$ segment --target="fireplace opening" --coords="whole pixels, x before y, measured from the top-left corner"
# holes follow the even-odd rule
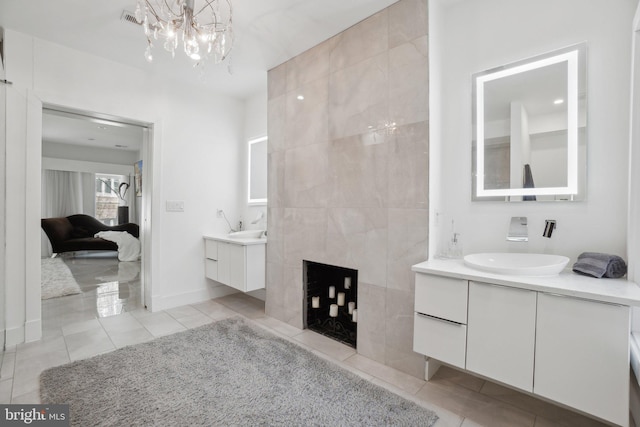
[[[303,265],[305,284],[305,297],[304,311],[305,327],[355,348],[357,339],[357,270],[313,262],[304,260]]]

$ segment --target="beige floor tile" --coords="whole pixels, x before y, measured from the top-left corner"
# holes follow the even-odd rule
[[[120,348],[145,342],[152,340],[155,337],[145,328],[141,326],[139,328],[130,330],[122,331],[114,331],[108,333],[109,337],[115,346],[115,347]]]
[[[65,336],[81,332],[100,329],[103,328],[97,318],[93,318],[95,319],[86,320],[78,322],[71,323],[62,327],[62,334]]]
[[[4,380],[0,381],[0,403],[3,404],[10,404],[11,402],[11,396],[12,392],[13,380],[11,379],[6,379],[8,380]]]
[[[485,383],[485,380],[453,368],[446,366],[441,366],[434,377],[434,380],[442,380],[450,382],[474,391],[480,391]]]
[[[283,335],[290,337],[300,334],[303,330],[297,328],[293,326],[274,318],[265,316],[255,319],[256,322],[265,326],[269,329]]]
[[[238,313],[221,304],[212,300],[202,303],[191,305],[195,308],[206,315],[217,321],[237,315]]]
[[[13,378],[15,366],[16,354],[15,352],[11,353],[5,353],[2,359],[2,366],[0,370],[0,381],[8,379]]]
[[[38,357],[46,357],[48,354],[59,351],[66,351],[66,344],[63,337],[57,337],[55,338],[50,338],[24,344],[20,344],[16,350],[15,359],[18,362],[28,359]]]
[[[558,406],[541,400],[531,396],[488,381],[487,380],[481,390],[481,393],[503,402],[508,403],[518,408],[535,414],[549,420],[553,419],[555,424],[570,427],[598,427],[605,426],[605,424],[564,408]],[[544,422],[541,420],[536,420],[536,424]]]
[[[396,387],[409,393],[414,394],[418,392],[426,382],[424,381],[380,363],[359,355],[355,354],[344,361],[345,363],[354,367],[395,386]]]
[[[115,346],[107,334],[101,327],[100,329],[89,330],[65,336],[70,359],[73,361],[88,358],[115,349]]]
[[[236,293],[216,299],[216,301],[226,306],[236,312],[248,318],[254,319],[265,316],[264,301],[255,298],[242,293]]]
[[[338,342],[332,339],[308,330],[306,330],[291,338],[307,345],[312,348],[330,356],[339,361],[343,361],[355,354],[355,349]]]
[[[143,327],[139,320],[137,319],[129,313],[123,313],[122,315],[109,317],[99,319],[99,322],[101,325],[110,336],[112,332],[122,332],[133,331],[139,329]]]
[[[482,425],[488,425],[494,427],[534,427],[535,415],[476,392],[444,382],[438,383],[432,380],[426,384],[416,395],[418,398],[444,408]]]
[[[190,305],[185,305],[187,306],[182,306],[165,310],[166,314],[167,313],[176,319],[180,319],[202,313],[194,307]]]
[[[215,321],[212,318],[200,312],[196,312],[198,313],[193,315],[183,317],[176,320],[185,327],[190,329],[206,325]]]
[[[10,403],[17,404],[40,404],[40,394],[39,388],[12,398],[12,402]]]
[[[143,326],[155,337],[158,337],[186,330],[186,328],[176,320],[168,314],[164,312],[157,312],[150,315],[138,319]]]

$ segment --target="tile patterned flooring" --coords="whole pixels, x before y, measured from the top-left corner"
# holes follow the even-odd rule
[[[48,368],[111,351],[121,347],[151,340],[157,337],[200,326],[235,315],[242,315],[274,333],[299,345],[375,383],[435,411],[440,417],[436,427],[515,426],[541,427],[558,426],[599,426],[604,424],[529,396],[443,366],[431,381],[426,382],[359,355],[351,348],[309,330],[300,330],[264,314],[264,302],[243,294],[235,294],[214,300],[152,313],[145,310],[141,303],[139,273],[139,263],[119,263],[116,258],[104,258],[64,258],[82,290],[82,294],[46,300],[42,303],[43,337],[40,341],[22,344],[6,349],[0,372],[0,403],[39,403],[39,373]]]

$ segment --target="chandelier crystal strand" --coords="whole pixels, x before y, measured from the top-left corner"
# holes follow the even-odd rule
[[[233,43],[232,18],[232,8],[230,0],[138,0],[135,15],[136,19],[142,24],[147,41],[147,48],[145,52],[145,57],[150,63],[153,59],[152,52],[154,45],[153,41],[163,39],[164,49],[171,53],[173,58],[180,41],[187,56],[194,61],[194,66],[200,66],[210,58],[217,64],[225,60],[231,51]]]

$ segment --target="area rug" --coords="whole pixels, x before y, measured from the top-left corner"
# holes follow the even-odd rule
[[[77,294],[81,293],[81,289],[67,266],[61,258],[41,258],[41,300],[49,299],[69,295]]]
[[[435,413],[399,396],[260,328],[239,317],[235,317],[211,324],[44,371],[39,379],[42,404],[70,404],[71,425],[78,426],[304,426],[431,426],[438,418]]]

